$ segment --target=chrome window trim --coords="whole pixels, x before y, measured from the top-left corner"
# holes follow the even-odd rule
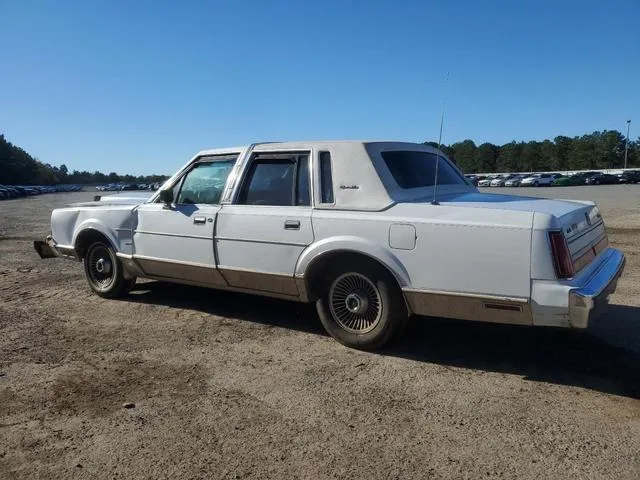
[[[270,206],[280,208],[284,206],[270,205],[248,205],[238,203],[238,195],[247,179],[247,176],[254,161],[256,155],[263,155],[284,154],[289,155],[296,154],[307,154],[309,163],[308,176],[309,174],[310,205],[286,205],[286,207],[313,208],[315,191],[313,183],[314,178],[313,171],[315,162],[313,161],[314,153],[314,149],[286,148],[280,148],[273,150],[261,150],[258,152],[254,152],[252,147],[252,150],[247,152],[247,157],[243,160],[243,164],[240,168],[238,174],[238,181],[232,188],[232,192],[228,203],[232,205],[240,205],[249,207],[253,207],[257,206],[261,207]]]

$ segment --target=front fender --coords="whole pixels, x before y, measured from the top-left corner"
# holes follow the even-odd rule
[[[296,277],[304,277],[308,268],[313,261],[327,254],[334,253],[338,251],[358,253],[368,256],[381,263],[393,274],[401,288],[403,287],[410,286],[410,277],[408,272],[400,260],[389,250],[365,238],[356,236],[336,236],[321,240],[311,245],[303,251],[297,262],[295,273]]]

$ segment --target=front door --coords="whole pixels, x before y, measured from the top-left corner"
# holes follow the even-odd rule
[[[228,176],[236,161],[238,154],[207,156],[198,160],[173,186],[174,203],[168,206],[162,202],[143,204],[137,210],[137,224],[133,233],[133,257],[148,276],[205,285],[227,285],[216,268],[213,240],[214,227],[220,207],[220,201]]]
[[[304,249],[313,242],[313,232],[311,222],[311,213],[309,164],[310,158],[309,152],[271,152],[267,153],[254,153],[247,168],[239,191],[232,204],[223,206],[218,215],[215,234],[215,242],[219,269],[229,285],[240,288],[292,296],[298,296],[294,274],[296,263]]]

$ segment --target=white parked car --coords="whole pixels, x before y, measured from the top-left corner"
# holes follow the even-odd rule
[[[109,298],[125,295],[139,277],[259,294],[302,302],[314,302],[325,329],[342,344],[363,349],[378,349],[399,332],[410,314],[524,325],[585,328],[604,307],[623,270],[625,255],[608,245],[604,223],[594,203],[480,193],[449,160],[428,146],[406,142],[343,142],[268,143],[200,152],[147,200],[126,195],[127,203],[110,202],[108,198],[53,210],[51,220],[52,235],[33,244],[42,258],[60,255],[82,260],[89,285],[97,295]],[[434,187],[437,162],[439,183]]]
[[[555,178],[552,174],[543,173],[541,174],[535,174],[525,178],[521,181],[520,185],[524,187],[525,186],[550,186]]]
[[[479,180],[478,185],[480,187],[489,187],[494,179],[495,178],[489,177]]]
[[[514,175],[505,181],[505,186],[508,187],[516,187],[520,186],[523,178],[523,176],[519,175]]]

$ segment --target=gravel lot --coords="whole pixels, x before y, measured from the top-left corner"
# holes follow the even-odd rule
[[[625,251],[628,263],[609,313],[588,333],[479,324],[424,318],[413,319],[404,341],[379,355],[346,349],[325,335],[312,307],[274,300],[155,282],[143,282],[124,300],[104,300],[89,293],[80,264],[60,259],[41,261],[33,250],[31,240],[48,234],[50,209],[70,202],[92,199],[93,192],[50,195],[0,202],[0,478],[276,478],[281,479],[364,478],[638,478],[640,474],[640,185],[526,189],[484,189],[490,191],[597,200],[606,219],[611,243]],[[135,408],[123,408],[123,402],[134,402]]]

